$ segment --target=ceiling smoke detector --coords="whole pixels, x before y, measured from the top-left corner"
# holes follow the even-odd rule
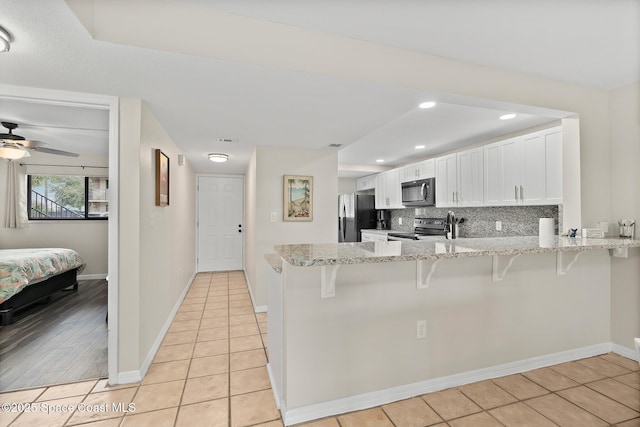
[[[240,141],[236,138],[230,138],[218,137],[216,140],[217,142],[222,143],[237,143]]]

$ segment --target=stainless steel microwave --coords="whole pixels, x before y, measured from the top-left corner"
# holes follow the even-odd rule
[[[435,178],[424,179],[402,183],[402,204],[405,206],[435,206]]]

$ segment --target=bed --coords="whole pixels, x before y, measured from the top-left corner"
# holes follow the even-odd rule
[[[78,290],[77,275],[85,268],[85,263],[77,252],[70,249],[58,248],[39,248],[35,249],[20,249],[0,250],[0,325],[5,326],[13,323],[15,311],[19,309],[46,299],[53,293],[62,289],[73,287],[73,292]]]

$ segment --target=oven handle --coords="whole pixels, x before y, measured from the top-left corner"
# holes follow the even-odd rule
[[[401,237],[391,236],[387,236],[387,241],[416,241],[413,239],[405,238]]]

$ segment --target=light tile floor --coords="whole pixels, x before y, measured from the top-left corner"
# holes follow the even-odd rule
[[[276,427],[283,425],[274,401],[266,369],[266,314],[254,314],[243,272],[199,274],[187,294],[144,380],[140,383],[111,387],[102,379],[0,394],[0,402],[21,404],[8,407],[18,412],[0,411],[0,426],[96,426],[105,427],[128,426],[179,427],[253,426]],[[400,427],[443,426],[459,427],[508,426],[558,426],[574,427],[601,426],[640,427],[640,371],[638,363],[615,354],[599,356],[445,390],[365,410],[328,418],[305,424],[309,427],[363,427],[393,426]]]

